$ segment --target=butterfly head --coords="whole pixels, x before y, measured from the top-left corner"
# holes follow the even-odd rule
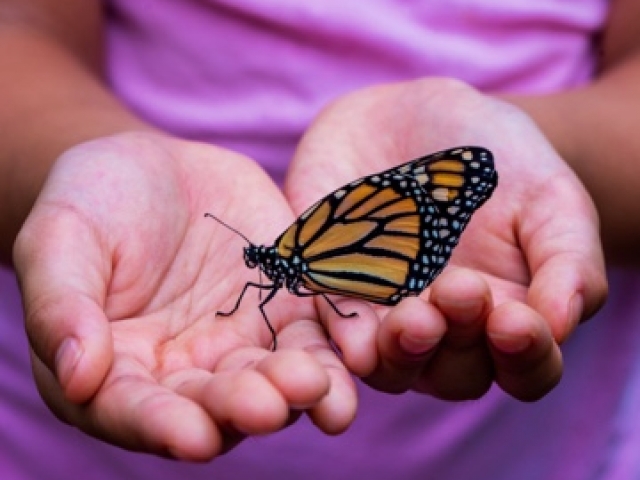
[[[252,244],[248,244],[250,245],[244,248],[244,260],[247,267],[252,269],[257,267],[261,262],[261,258],[260,249],[263,248]]]
[[[252,269],[258,267],[267,274],[270,279],[272,276],[272,272],[277,269],[278,257],[276,250],[272,247],[268,247],[263,245],[259,246],[252,244],[248,244],[250,245],[244,248],[244,260],[247,267]]]

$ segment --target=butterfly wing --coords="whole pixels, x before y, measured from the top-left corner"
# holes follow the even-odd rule
[[[413,161],[398,168],[401,172],[409,168],[412,175],[426,193],[430,204],[436,208],[436,212],[431,218],[427,218],[427,229],[430,226],[433,237],[437,240],[432,247],[425,244],[423,254],[430,255],[432,265],[442,264],[430,281],[435,278],[446,264],[474,212],[486,202],[497,186],[498,178],[491,151],[480,147],[462,147],[436,153]]]
[[[419,294],[443,269],[472,214],[491,194],[497,182],[492,156],[488,150],[477,147],[464,147],[436,153],[374,175],[364,177],[348,184],[325,197],[302,214],[278,239],[275,244],[278,254],[299,273],[301,284],[314,293],[340,294],[383,304],[395,304],[406,296]]]

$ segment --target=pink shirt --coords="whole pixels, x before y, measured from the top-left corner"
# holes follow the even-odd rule
[[[587,81],[594,69],[593,35],[602,24],[607,4],[605,0],[446,0],[412,1],[385,0],[363,1],[324,0],[319,2],[244,0],[193,0],[188,2],[111,0],[112,7],[118,14],[109,28],[110,78],[115,89],[137,112],[168,130],[189,138],[217,143],[252,156],[280,180],[297,140],[316,113],[336,96],[368,85],[432,75],[456,77],[486,91],[545,92]]]
[[[593,35],[602,27],[607,7],[605,0],[434,0],[427,2],[391,0],[302,2],[293,0],[203,0],[197,1],[111,0],[108,29],[109,76],[115,91],[142,116],[178,135],[220,144],[253,156],[280,181],[299,136],[319,109],[335,96],[370,84],[434,75],[455,76],[487,91],[546,92],[587,82],[594,69]],[[250,479],[317,478],[551,480],[640,478],[640,413],[640,369],[636,367],[640,334],[640,299],[636,299],[640,280],[633,274],[614,273],[611,300],[603,312],[577,332],[564,348],[567,372],[560,386],[539,403],[521,404],[495,389],[479,401],[451,404],[416,394],[389,396],[361,387],[361,409],[353,427],[341,437],[325,437],[304,419],[282,433],[248,440],[227,455],[207,465],[189,465],[123,451],[90,438],[58,422],[41,403],[30,379],[26,340],[22,331],[19,297],[11,272],[0,270],[0,477],[4,479],[69,479],[81,472],[86,479]]]

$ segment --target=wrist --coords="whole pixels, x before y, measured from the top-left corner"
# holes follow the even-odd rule
[[[568,97],[569,93],[560,93],[535,96],[522,96],[508,95],[500,96],[501,99],[515,106],[528,115],[558,153],[572,168],[576,168],[575,158],[579,155],[579,142],[576,142],[572,133],[572,128],[576,125],[571,119]]]

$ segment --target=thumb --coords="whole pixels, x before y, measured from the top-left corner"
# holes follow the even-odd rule
[[[39,212],[29,218],[17,238],[14,248],[14,262],[22,293],[25,316],[25,327],[33,353],[55,376],[67,399],[75,403],[82,403],[94,395],[103,381],[110,367],[113,357],[113,348],[109,322],[102,307],[106,286],[104,267],[104,259],[89,228],[73,214],[58,211],[45,214]],[[38,369],[34,369],[37,384],[43,382]]]
[[[599,232],[599,224],[596,211],[587,194],[578,195],[583,189],[572,176],[573,185],[555,186],[548,181],[549,192],[541,193],[547,201],[530,202],[531,207],[521,221],[520,241],[527,258],[532,277],[527,302],[546,319],[557,342],[562,343],[568,338],[579,322],[593,315],[604,303],[608,290],[605,265]],[[553,201],[562,197],[562,202]]]

